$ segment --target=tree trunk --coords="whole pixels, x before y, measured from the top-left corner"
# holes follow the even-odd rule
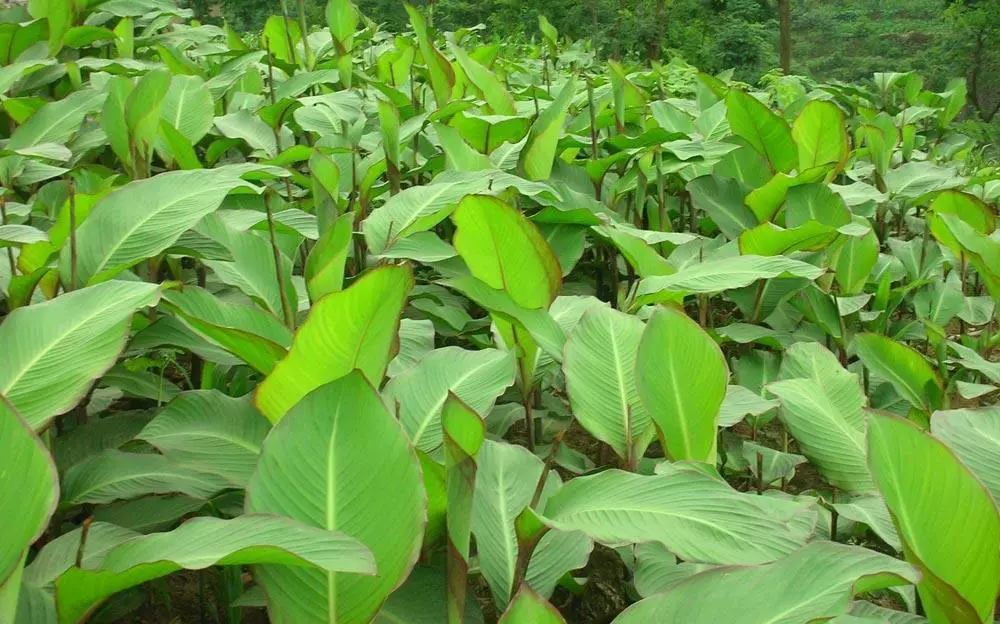
[[[656,39],[653,43],[649,52],[650,60],[661,61],[661,46],[666,33],[666,26],[663,11],[666,0],[656,0],[655,9],[656,35]]]
[[[781,68],[786,76],[791,73],[791,37],[790,0],[778,0],[780,28],[780,58]]]

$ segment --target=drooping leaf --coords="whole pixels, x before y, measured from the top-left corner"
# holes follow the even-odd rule
[[[54,417],[69,410],[86,394],[91,384],[114,364],[128,337],[130,318],[137,309],[154,305],[159,297],[159,285],[131,282],[110,282],[62,295],[50,301],[17,309],[8,315],[0,326],[0,350],[3,354],[4,364],[0,369],[0,391],[35,430],[40,430]]]
[[[277,422],[300,400],[313,390],[358,369],[373,383],[380,383],[396,348],[399,317],[413,283],[411,270],[404,266],[386,266],[367,272],[346,290],[328,295],[315,304],[306,320],[298,330],[288,354],[258,387],[255,397],[256,407],[273,422]]]
[[[69,567],[55,582],[59,620],[68,624],[82,620],[108,597],[123,590],[182,569],[200,570],[215,565],[274,564],[305,570],[317,567],[327,574],[375,575],[377,569],[371,552],[362,543],[342,533],[319,529],[283,517],[257,514],[249,514],[228,520],[213,518],[195,518],[170,532],[136,537],[113,547],[97,560],[90,560],[85,567]]]
[[[418,557],[426,519],[426,501],[417,458],[399,425],[362,373],[353,372],[312,392],[279,421],[268,438],[257,469],[247,490],[247,510],[289,516],[310,526],[341,532],[370,547],[379,573],[374,577],[273,566],[257,566],[255,575],[268,594],[271,617],[284,621],[366,621],[374,616],[388,595],[403,582]]]
[[[917,582],[919,575],[913,567],[891,557],[858,547],[826,542],[816,542],[784,558],[764,566],[730,567],[704,572],[674,585],[666,591],[636,603],[615,619],[616,624],[659,622],[666,624],[709,624],[719,622],[770,622],[776,624],[791,624],[831,618],[846,613],[855,594]]]
[[[690,265],[671,275],[645,278],[638,284],[637,297],[657,297],[670,294],[713,293],[748,286],[761,279],[770,279],[781,276],[791,276],[815,279],[824,273],[822,269],[798,260],[781,256],[770,257],[760,256],[737,256],[710,260]]]
[[[936,373],[919,353],[907,346],[882,335],[867,333],[855,336],[854,345],[864,365],[871,371],[891,384],[901,396],[907,400],[915,407],[929,412],[940,407],[943,395],[942,384]]]
[[[972,410],[967,409],[939,411],[934,413],[931,420],[931,430],[935,437],[943,441],[969,469],[978,478],[985,484],[991,493],[995,502],[1000,500],[1000,408],[993,407]]]
[[[986,488],[977,480],[946,446],[907,421],[891,415],[871,414],[869,418],[868,447],[869,464],[876,484],[890,511],[902,542],[905,558],[922,572],[923,577],[918,586],[921,601],[931,621],[964,622],[988,621],[992,617],[1000,581],[1000,515]]]
[[[725,358],[715,341],[682,311],[667,306],[654,312],[641,336],[635,361],[636,378],[635,383],[641,402],[656,428],[668,457],[676,461],[691,460],[714,464],[716,457],[717,426],[719,410],[725,396],[729,373]]]

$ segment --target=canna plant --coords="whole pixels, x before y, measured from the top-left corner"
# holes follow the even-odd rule
[[[1000,176],[953,124],[965,104],[964,82],[933,93],[915,73],[875,74],[871,85],[819,84],[801,77],[772,79],[760,88],[699,72],[679,59],[649,67],[598,59],[586,42],[569,42],[543,17],[536,43],[489,43],[475,28],[441,33],[423,9],[405,4],[410,29],[388,34],[348,0],[328,0],[321,25],[279,1],[260,34],[198,23],[172,0],[74,0],[0,9],[0,104],[7,121],[0,137],[0,484],[5,534],[0,547],[0,623],[34,624],[120,621],[147,612],[238,623],[261,607],[273,622],[624,622],[992,622],[1000,583],[999,363],[1000,239],[995,228]],[[198,604],[172,595],[165,576],[202,588]]]

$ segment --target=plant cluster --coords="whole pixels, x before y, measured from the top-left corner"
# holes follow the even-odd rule
[[[539,46],[482,45],[473,29],[436,33],[422,12],[406,5],[411,30],[394,36],[364,18],[349,0],[329,0],[323,28],[283,15],[271,16],[253,46],[228,28],[199,24],[171,0],[38,0],[2,14],[0,92],[7,130],[0,146],[0,519],[0,623],[118,622],[138,605],[163,602],[163,577],[175,573],[214,578],[212,598],[229,622],[241,622],[244,607],[265,607],[273,622],[559,622],[603,618],[617,622],[987,622],[993,619],[1000,578],[1000,429],[997,303],[1000,298],[1000,236],[995,227],[1000,171],[980,165],[977,145],[953,124],[967,102],[963,80],[933,93],[916,73],[877,73],[870,85],[820,84],[772,75],[762,90],[677,63],[647,67],[597,61],[541,18]],[[577,606],[605,585],[593,560],[612,558],[628,580],[614,612],[583,616]]]

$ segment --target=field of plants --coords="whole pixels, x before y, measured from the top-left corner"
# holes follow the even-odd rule
[[[773,76],[757,86],[699,72],[679,59],[650,66],[596,59],[585,42],[570,42],[542,18],[533,45],[484,45],[476,28],[438,33],[432,15],[409,6],[410,31],[387,33],[344,0],[329,0],[325,24],[308,24],[281,1],[261,34],[197,23],[171,0],[33,0],[0,14],[0,496],[0,624],[143,623],[507,623],[984,623],[994,621],[1000,576],[1000,326],[1000,231],[995,229],[1000,173],[955,126],[967,103],[964,80],[933,93],[917,74],[883,73],[858,86]]]

